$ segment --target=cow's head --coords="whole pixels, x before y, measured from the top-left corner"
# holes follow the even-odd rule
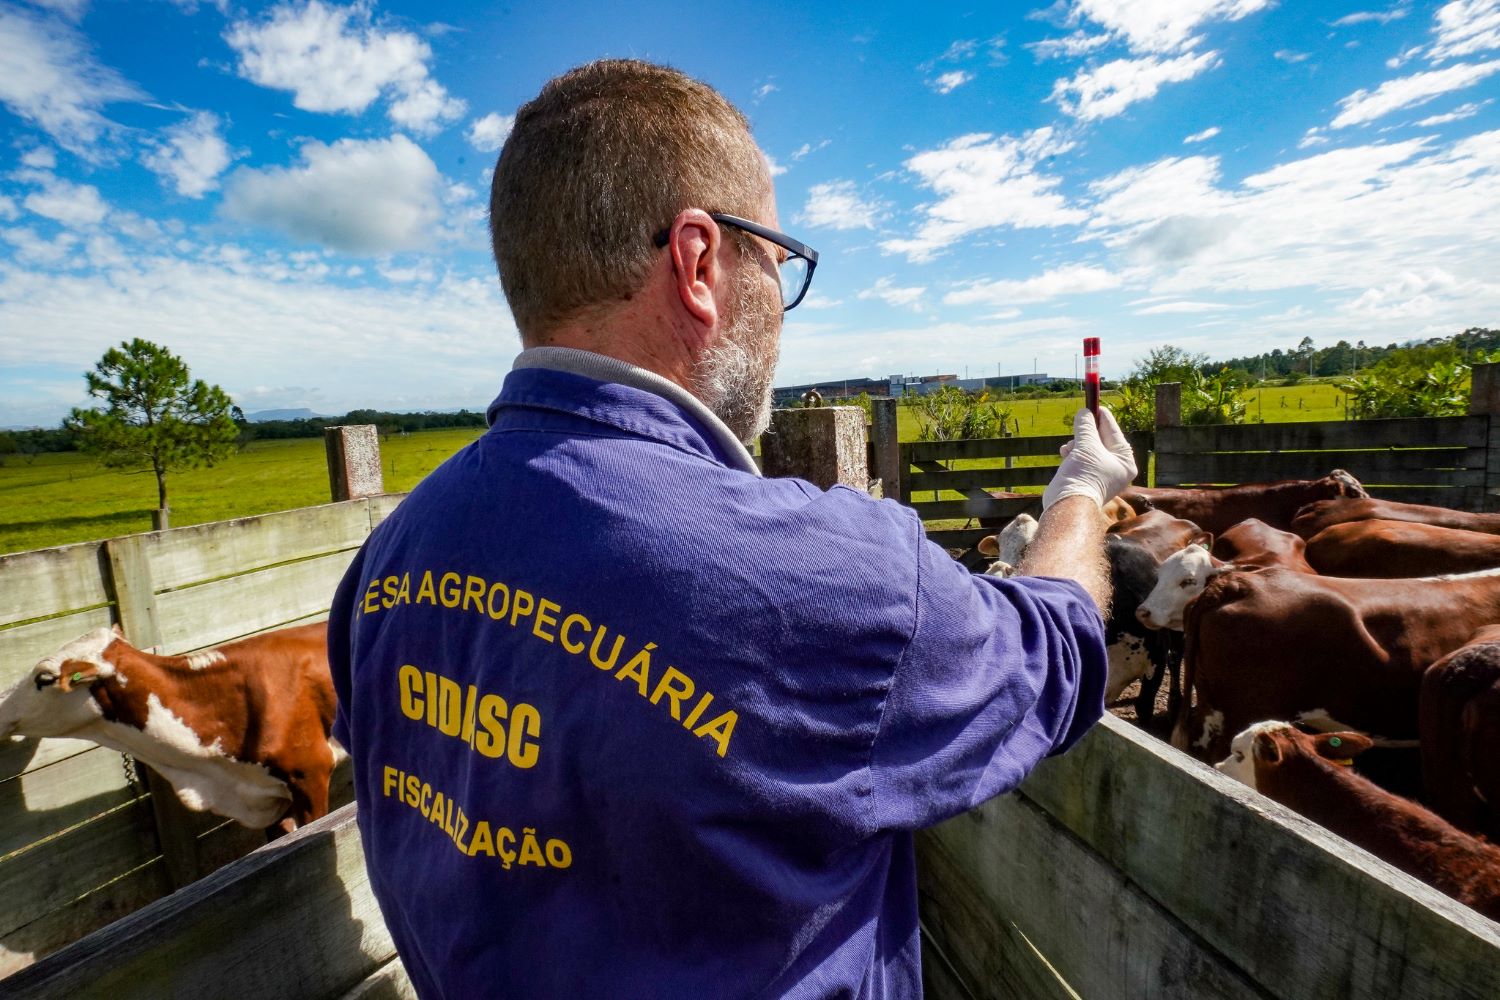
[[[1138,608],[1136,614],[1141,623],[1152,629],[1168,628],[1182,630],[1185,607],[1203,591],[1209,580],[1221,570],[1215,564],[1206,545],[1198,542],[1166,558],[1159,567],[1155,586]]]
[[[1359,733],[1345,732],[1310,735],[1302,733],[1287,722],[1274,721],[1256,723],[1232,739],[1230,756],[1213,766],[1222,773],[1258,790],[1262,779],[1269,770],[1279,767],[1289,758],[1297,756],[1319,757],[1332,764],[1347,765],[1353,758],[1371,747],[1373,743],[1369,737]]]
[[[1341,497],[1366,499],[1370,496],[1359,480],[1350,473],[1341,469],[1333,469],[1328,476],[1336,483],[1336,495]]]
[[[102,710],[91,694],[91,687],[102,679],[115,676],[116,667],[107,654],[110,647],[122,638],[116,628],[100,627],[66,644],[56,653],[43,659],[0,700],[0,740],[16,736],[41,737],[67,736],[102,716]]]

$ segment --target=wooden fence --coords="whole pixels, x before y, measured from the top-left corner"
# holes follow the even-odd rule
[[[94,627],[119,624],[132,644],[172,654],[193,651],[267,630],[325,618],[336,584],[364,538],[398,504],[400,496],[380,496],[242,519],[0,556],[0,691],[27,675],[38,660]],[[196,879],[265,842],[263,835],[221,818],[185,810],[165,783],[144,766],[128,772],[122,755],[85,741],[62,739],[25,740],[0,745],[0,928],[0,976]],[[347,766],[335,774],[335,800],[349,800]]]
[[[1044,762],[1016,793],[995,800],[918,836],[919,887],[928,995],[936,1000],[995,998],[1323,998],[1433,1000],[1493,998],[1500,980],[1500,927],[1306,820],[1109,715],[1068,755]]]

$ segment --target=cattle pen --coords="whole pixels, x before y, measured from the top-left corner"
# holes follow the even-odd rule
[[[928,995],[944,1000],[998,997],[1489,997],[1500,980],[1500,927],[1331,834],[1118,720],[1108,717],[1071,754],[1044,763],[1019,789],[918,836],[919,886]],[[30,740],[0,748],[0,888],[8,902],[0,916],[0,990],[7,997],[413,997],[372,895],[350,804],[268,846],[236,825],[184,812],[156,777],[128,773],[120,754],[76,741]],[[330,438],[335,504],[0,557],[0,685],[9,686],[62,643],[97,625],[118,623],[135,644],[183,652],[325,615],[335,583],[363,539],[401,500],[350,474],[350,441],[368,448],[374,436],[345,429]],[[1500,366],[1477,366],[1470,417],[1227,428],[1178,428],[1167,388],[1156,433],[1131,442],[1163,486],[1325,473],[1332,461],[1369,482],[1372,494],[1474,510],[1494,509],[1500,488]],[[878,401],[868,447],[859,410],[838,408],[778,412],[772,432],[796,447],[765,449],[766,472],[879,490],[912,505],[923,518],[1007,518],[1038,502],[1034,496],[990,497],[988,489],[1037,484],[1046,473],[1037,469],[948,470],[948,459],[1053,454],[1061,438],[944,443],[947,450],[895,443],[893,401]],[[961,498],[925,508],[913,492],[952,488]]]

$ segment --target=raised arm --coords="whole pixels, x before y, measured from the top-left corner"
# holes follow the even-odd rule
[[[1098,426],[1089,410],[1080,408],[1074,419],[1074,439],[1062,448],[1063,461],[1043,497],[1044,511],[1035,537],[1027,551],[1018,575],[1068,578],[1077,581],[1094,601],[1103,618],[1108,612],[1111,595],[1108,569],[1103,550],[1103,537],[1108,524],[1101,507],[1128,485],[1137,473],[1132,451],[1110,410],[1101,406]]]

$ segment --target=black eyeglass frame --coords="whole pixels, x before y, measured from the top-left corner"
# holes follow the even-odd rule
[[[810,287],[819,258],[818,252],[809,246],[784,234],[749,220],[722,213],[707,213],[716,223],[735,227],[779,246],[788,252],[789,256],[804,259],[809,265],[800,290],[792,302],[783,307],[784,313],[796,307],[802,301]],[[654,237],[653,242],[657,248],[665,247],[670,238],[670,228],[661,231]]]

